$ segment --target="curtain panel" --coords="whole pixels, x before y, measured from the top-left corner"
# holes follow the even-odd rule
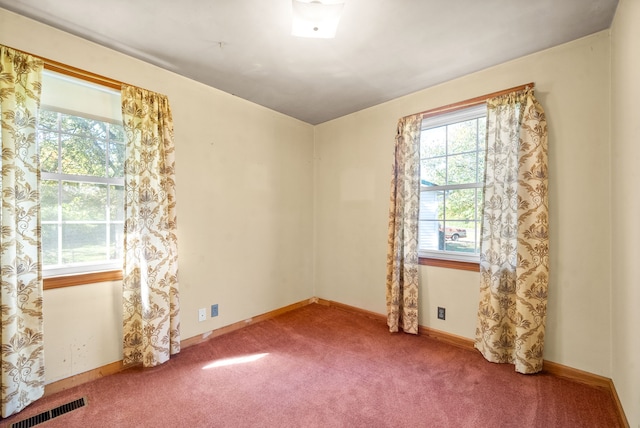
[[[475,346],[489,362],[514,364],[517,372],[524,373],[536,373],[542,369],[549,273],[548,189],[547,146],[547,124],[543,108],[535,99],[532,88],[488,100],[486,163],[480,263],[481,287]]]
[[[390,332],[396,332],[400,329],[407,333],[418,334],[419,257],[418,252],[418,233],[420,182],[420,138],[422,115],[418,114],[401,118],[398,123],[395,145],[395,157],[392,169],[389,216],[386,288],[387,321]]]
[[[123,277],[123,361],[125,365],[141,363],[145,368],[161,364],[180,351],[180,322],[179,311],[177,233],[176,212],[173,121],[167,97],[139,88],[123,85],[122,92],[122,108],[124,128],[127,136],[125,170],[125,223]]]
[[[0,267],[1,273],[0,306],[2,323],[1,338],[2,345],[0,373],[2,417],[6,417],[21,410],[44,394],[44,382],[43,316],[42,307],[43,302],[39,189],[40,174],[36,138],[37,115],[39,108],[43,62],[27,54],[0,45],[0,113],[1,129],[0,138],[2,149],[0,185],[2,193],[0,248]]]

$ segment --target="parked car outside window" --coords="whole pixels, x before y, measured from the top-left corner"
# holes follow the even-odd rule
[[[445,239],[448,240],[456,241],[461,238],[465,238],[467,237],[467,233],[466,229],[461,228],[447,227],[445,229]],[[442,232],[442,226],[440,226],[440,232]]]

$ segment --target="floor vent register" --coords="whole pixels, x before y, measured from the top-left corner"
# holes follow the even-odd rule
[[[81,398],[59,406],[53,409],[45,411],[41,413],[21,421],[13,423],[10,428],[30,428],[74,410],[86,406],[86,396]]]

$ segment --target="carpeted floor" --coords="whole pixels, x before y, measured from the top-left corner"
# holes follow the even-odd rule
[[[1,421],[5,426],[83,396],[87,398],[87,405],[39,425],[44,427],[538,427],[618,427],[614,402],[606,391],[543,374],[525,376],[515,373],[512,365],[499,365],[486,362],[478,352],[458,348],[424,337],[389,333],[383,322],[334,308],[313,304],[186,349],[162,366],[151,369],[132,369],[50,396],[32,405],[20,414]]]

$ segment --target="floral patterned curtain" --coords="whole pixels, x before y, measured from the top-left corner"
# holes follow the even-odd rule
[[[177,242],[173,124],[168,100],[165,96],[131,86],[122,85],[122,107],[124,128],[127,136],[125,171],[125,220],[123,286],[124,333],[123,348],[123,361],[125,365],[141,363],[147,368],[163,363],[180,350]]]
[[[42,300],[42,275],[39,191],[39,165],[36,141],[36,124],[40,98],[43,61],[0,45],[0,113],[1,129],[0,138],[2,149],[0,185],[2,192],[0,248],[0,268],[1,272],[0,307],[2,324],[1,337],[0,393],[3,418],[20,411],[44,394],[44,364]]]
[[[387,323],[391,332],[397,332],[400,327],[406,333],[418,334],[418,300],[419,278],[418,233],[420,178],[420,135],[422,116],[418,114],[400,119],[395,143],[395,160],[392,170],[389,218],[386,287]]]
[[[480,270],[481,276],[480,299],[475,346],[490,362],[514,364],[517,372],[524,373],[536,373],[542,369],[549,270],[547,179],[547,126],[544,111],[534,97],[533,90],[529,89],[488,100],[486,170],[485,177]]]

